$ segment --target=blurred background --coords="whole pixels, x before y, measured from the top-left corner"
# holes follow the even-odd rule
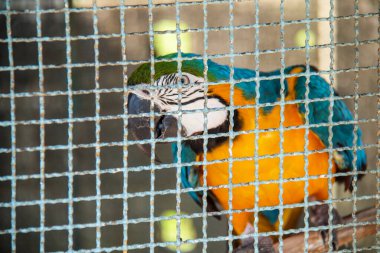
[[[96,166],[100,168],[100,188],[101,200],[100,219],[105,225],[101,227],[101,247],[107,248],[123,246],[123,219],[150,218],[151,205],[149,191],[176,190],[176,168],[166,168],[155,171],[154,188],[151,188],[151,170],[137,171],[132,167],[151,164],[149,158],[133,145],[128,146],[128,161],[123,163],[123,84],[127,75],[138,66],[137,62],[150,59],[149,21],[150,11],[145,1],[125,1],[123,26],[121,20],[119,1],[99,0],[95,19],[91,0],[71,0],[68,24],[65,23],[65,3],[61,1],[40,0],[41,15],[36,14],[37,0],[10,0],[10,12],[6,8],[6,2],[0,0],[0,231],[9,231],[11,227],[12,174],[11,103],[11,83],[14,83],[15,123],[16,136],[14,140],[17,151],[15,156],[16,192],[16,229],[22,231],[15,237],[18,252],[40,252],[40,232],[25,232],[25,228],[38,228],[41,222],[40,205],[32,202],[41,199],[41,189],[45,191],[45,227],[63,226],[69,223],[68,191],[69,151],[68,121],[69,109],[68,80],[72,81],[73,123],[72,149],[73,191],[73,223],[80,226],[73,231],[73,249],[78,250],[96,248],[96,183]],[[379,2],[375,0],[360,0],[356,9],[354,0],[334,1],[334,9],[330,12],[330,0],[310,0],[310,46],[309,59],[311,64],[325,71],[338,70],[332,73],[333,85],[341,95],[353,95],[357,80],[360,94],[378,93],[379,35]],[[259,70],[270,71],[281,67],[281,24],[280,0],[258,0],[260,29],[255,31],[256,14],[255,1],[242,1],[233,3],[234,49],[236,67],[255,68],[255,36],[259,33]],[[207,11],[208,45],[206,51],[216,62],[228,64],[230,51],[229,30],[230,23],[229,3],[225,1],[211,1],[205,7],[201,1],[182,1],[179,5],[181,28],[186,30],[181,38],[184,52],[204,53],[204,7]],[[284,0],[284,27],[285,65],[305,64],[307,60],[305,47],[306,13],[305,0]],[[367,123],[360,124],[365,144],[373,144],[367,150],[369,170],[376,170],[377,134],[377,95],[358,98],[358,119],[372,119]],[[176,8],[172,1],[155,1],[151,14],[155,31],[175,30]],[[45,231],[45,251],[64,251],[68,249],[68,228]],[[376,176],[366,175],[359,184],[357,196],[370,196],[364,201],[358,201],[358,209],[375,206]],[[150,243],[149,222],[138,222],[128,225],[128,245]],[[154,196],[154,216],[172,215],[176,208],[176,194],[169,193]],[[184,221],[184,239],[202,238],[202,217]],[[154,35],[156,55],[176,51],[176,44],[172,47],[173,35]],[[227,224],[224,217],[221,222],[210,216],[207,220],[207,237],[227,235]],[[96,163],[96,82],[103,91],[99,93],[100,139],[100,154]],[[171,237],[164,231],[173,230],[171,223],[155,222],[155,242],[168,241]],[[191,214],[203,211],[185,194],[181,194],[181,211]],[[9,252],[11,248],[11,236],[9,232],[1,232],[0,237],[0,252]],[[128,206],[127,214],[123,213],[123,183],[125,170],[128,172],[127,191],[135,196],[126,199]],[[208,242],[208,252],[226,252],[226,242]],[[40,161],[41,130],[40,121],[42,116],[48,121],[44,126],[44,162]],[[338,209],[344,216],[352,212],[352,200],[338,205]],[[182,252],[201,252],[202,244],[182,248]],[[67,67],[67,42],[71,47],[71,77]],[[337,197],[351,197],[340,187],[335,187],[334,191]],[[167,162],[171,159],[167,148],[160,148],[161,155]],[[358,47],[355,46],[355,18],[358,23]],[[335,50],[329,52],[330,36],[334,38]],[[156,247],[154,252],[171,252],[170,248]],[[331,23],[334,31],[330,31],[329,14],[338,17]],[[43,95],[44,113],[40,112],[40,95]],[[345,101],[353,111],[354,98]],[[99,56],[95,54],[95,39],[98,39]],[[46,175],[43,184],[40,179],[41,167]],[[148,247],[129,252],[149,252]],[[41,33],[38,32],[38,17],[41,18]],[[121,44],[124,37],[126,46],[125,53]],[[370,246],[375,242],[370,238],[366,243]],[[67,27],[71,37],[66,41]],[[360,53],[355,61],[355,49]],[[14,54],[9,55],[9,44]],[[7,31],[7,18],[11,27]],[[124,52],[127,61],[122,61]],[[13,57],[13,68],[9,60]],[[124,26],[125,37],[121,35]]]

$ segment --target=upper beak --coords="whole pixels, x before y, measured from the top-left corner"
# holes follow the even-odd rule
[[[129,92],[128,101],[128,115],[132,116],[137,115],[145,114],[145,116],[137,117],[130,117],[128,121],[128,128],[129,132],[135,139],[140,140],[148,140],[152,138],[157,139],[163,139],[177,136],[177,120],[174,116],[168,115],[163,115],[164,111],[155,104],[153,106],[153,113],[159,113],[161,116],[152,116],[153,124],[153,128],[151,128],[151,119],[150,115],[146,115],[151,112],[151,102],[149,92],[142,90]]]

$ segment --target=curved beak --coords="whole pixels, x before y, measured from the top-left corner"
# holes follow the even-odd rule
[[[177,136],[177,119],[171,115],[167,115],[153,116],[154,126],[151,130],[151,120],[148,114],[150,113],[151,109],[151,101],[150,96],[148,91],[140,90],[138,91],[132,91],[128,96],[128,115],[132,116],[145,114],[145,116],[135,117],[130,117],[128,120],[128,131],[134,140],[150,140],[151,138],[158,139],[163,139]],[[150,155],[151,151],[151,144],[142,144],[137,146],[149,155]],[[154,112],[159,114],[164,113],[158,105],[154,104]]]

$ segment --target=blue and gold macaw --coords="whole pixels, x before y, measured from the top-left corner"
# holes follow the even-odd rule
[[[134,89],[129,96],[128,108],[131,114],[148,113],[152,101],[156,112],[163,114],[155,119],[154,138],[163,138],[176,137],[178,132],[182,137],[180,158],[176,155],[179,147],[176,141],[173,145],[174,162],[190,163],[206,161],[206,165],[183,166],[181,170],[181,180],[184,188],[202,187],[204,171],[207,170],[206,185],[212,187],[207,196],[209,210],[229,209],[229,170],[231,169],[233,184],[241,184],[232,188],[232,210],[254,209],[255,205],[255,180],[260,182],[257,202],[259,207],[275,207],[279,205],[281,196],[283,205],[302,203],[305,199],[305,181],[307,180],[308,197],[317,201],[328,200],[329,178],[323,175],[340,172],[364,171],[366,167],[366,155],[362,145],[360,128],[354,133],[353,117],[345,104],[338,96],[324,79],[319,76],[315,68],[311,67],[308,86],[305,65],[286,67],[282,72],[289,77],[282,79],[280,70],[272,72],[259,72],[259,87],[255,80],[256,72],[249,69],[233,68],[234,86],[229,83],[231,71],[228,66],[218,64],[210,60],[207,61],[207,82],[211,83],[205,93],[204,62],[196,54],[182,54],[181,73],[178,73],[177,53],[158,58],[154,66],[154,86],[142,90]],[[244,211],[231,214],[234,233],[238,235],[251,232],[254,216],[252,212]],[[128,85],[151,84],[151,64],[143,64],[135,70],[129,78]],[[263,221],[259,231],[277,230],[279,210],[274,210],[261,211],[259,216]],[[310,217],[311,225],[320,226],[328,224],[328,209],[324,203],[312,207]],[[283,214],[284,228],[293,226],[294,220],[300,213],[299,209],[285,209]],[[129,122],[132,132],[142,133],[143,128],[149,129],[149,117]],[[332,182],[337,181],[345,183],[346,189],[351,189],[353,177],[351,174],[331,178]],[[191,191],[190,195],[198,204],[202,205],[202,192]],[[242,241],[236,245],[236,251],[253,246]],[[281,109],[281,90],[284,94],[285,104]],[[230,128],[235,132],[230,146]],[[257,121],[255,105],[260,105]],[[329,156],[329,146],[333,148],[331,162]],[[204,141],[207,137],[207,151],[204,150]],[[230,151],[234,160],[229,164]],[[231,111],[230,105],[240,107]],[[284,188],[280,197],[280,183]],[[309,103],[304,103],[308,92]],[[256,165],[254,158],[256,154],[259,158]],[[260,129],[259,133],[255,133],[254,129]],[[305,145],[309,153],[305,155]],[[309,162],[305,166],[305,156]],[[334,217],[333,221],[339,221],[338,217]],[[305,125],[307,116],[309,126]],[[328,126],[331,119],[333,126]],[[358,147],[354,153],[354,146]],[[286,182],[279,182],[281,178]],[[335,209],[333,214],[337,216]]]

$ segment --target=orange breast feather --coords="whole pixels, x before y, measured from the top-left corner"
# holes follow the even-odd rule
[[[280,204],[280,188],[282,184],[283,192],[282,197],[284,205],[302,202],[305,196],[305,169],[310,176],[327,174],[329,166],[328,161],[328,153],[315,153],[307,156],[308,162],[307,168],[305,168],[305,155],[290,155],[294,152],[304,152],[305,142],[305,129],[283,130],[283,144],[281,153],[280,140],[280,106],[275,106],[269,114],[265,116],[260,109],[258,124],[258,129],[262,130],[267,129],[268,131],[259,133],[258,140],[258,156],[271,155],[275,157],[259,157],[256,167],[254,156],[256,152],[255,147],[255,133],[241,134],[233,140],[232,152],[233,158],[249,158],[242,161],[233,161],[231,168],[228,162],[215,163],[207,166],[207,185],[212,186],[225,186],[224,188],[212,190],[224,209],[229,209],[229,170],[231,170],[233,184],[245,184],[241,186],[233,186],[232,193],[232,209],[236,210],[247,209],[253,209],[255,204],[255,191],[254,182],[260,183],[258,193],[258,203],[259,207],[270,206],[276,206]],[[308,188],[309,196],[313,195],[318,199],[326,199],[328,195],[328,178],[308,179]],[[284,127],[304,125],[296,104],[289,104],[284,107]],[[236,110],[242,122],[242,131],[255,130],[255,108],[245,108]],[[252,221],[252,213],[242,212],[233,215],[233,224],[235,232],[239,234],[243,232],[248,221]],[[223,160],[229,157],[229,142],[227,141],[207,154],[207,161]],[[307,136],[308,142],[308,150],[318,150],[326,148],[315,134],[310,131]],[[214,86],[212,92],[217,94],[229,102],[229,84]],[[234,89],[234,105],[249,105],[255,102],[245,100],[240,89]],[[281,179],[295,179],[295,181],[281,183],[277,180]],[[279,157],[280,153],[284,154],[281,166]],[[258,169],[258,179],[254,177]],[[296,80],[287,80],[290,84]],[[282,174],[279,167],[283,168]],[[276,179],[277,182],[269,182]],[[293,98],[289,95],[288,100]]]

